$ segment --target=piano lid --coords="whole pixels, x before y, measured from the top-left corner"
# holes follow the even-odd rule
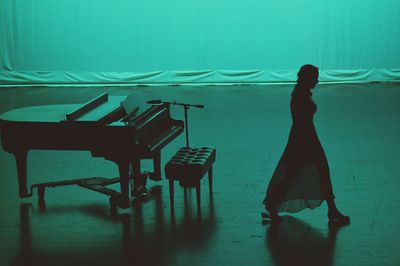
[[[104,103],[108,101],[108,93],[104,93],[92,99],[86,103],[77,108],[73,111],[67,114],[65,120],[70,122],[76,120],[83,115],[93,110]]]
[[[135,124],[135,119],[147,110],[149,109],[150,105],[146,102],[147,100],[142,93],[134,93],[127,96],[109,96],[105,93],[83,104],[67,104],[32,106],[11,110],[0,115],[0,120],[11,122],[63,122],[72,123],[76,122],[89,123],[100,121],[112,113],[120,109],[122,109],[126,116],[124,122],[131,126]]]
[[[85,112],[78,117],[73,120],[72,121],[72,122],[76,121],[77,122],[88,122],[99,121],[101,120],[109,114],[121,108],[121,103],[125,100],[126,96],[109,96],[107,101],[103,102],[99,105],[98,105],[94,108],[86,112]]]
[[[9,111],[4,113],[0,116],[0,120],[12,122],[59,122],[65,119],[65,115],[80,106],[79,104],[66,104],[62,105],[50,105],[34,106],[15,109]]]
[[[80,104],[63,104],[61,105],[48,105],[34,106],[15,109],[4,113],[0,116],[0,120],[12,122],[60,122],[66,120],[66,115],[71,113],[79,109],[84,105]],[[107,101],[97,106],[97,107],[86,112],[71,122],[94,122],[100,120],[111,112],[121,107],[121,102],[125,100],[126,96],[110,96]]]

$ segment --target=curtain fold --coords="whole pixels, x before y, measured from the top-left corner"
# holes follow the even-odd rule
[[[54,71],[42,72],[26,72],[4,71],[0,72],[1,87],[28,86],[73,86],[116,85],[120,86],[143,85],[188,85],[203,84],[207,85],[218,84],[253,84],[276,83],[291,83],[296,81],[296,76],[297,70],[268,71],[264,70],[246,71],[209,71],[180,71],[176,72],[172,71],[143,73],[125,72],[58,72]],[[400,82],[400,69],[375,69],[371,70],[320,70],[319,82],[324,83],[349,83],[354,82],[358,83],[367,82]]]

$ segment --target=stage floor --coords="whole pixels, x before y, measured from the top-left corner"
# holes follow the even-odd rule
[[[192,86],[150,87],[30,88],[0,88],[0,113],[16,108],[35,105],[85,102],[103,92],[113,95],[137,94],[138,98],[181,102],[205,105],[205,109],[189,109],[190,142],[192,146],[214,146],[217,150],[217,159],[214,165],[214,192],[209,196],[207,177],[201,182],[202,200],[201,216],[197,214],[195,190],[188,192],[185,202],[183,190],[175,184],[175,217],[171,217],[167,180],[150,181],[147,187],[152,188],[151,197],[145,201],[133,200],[129,209],[119,211],[117,216],[111,215],[107,196],[75,186],[70,186],[46,189],[46,208],[39,208],[36,194],[27,199],[19,199],[15,161],[11,154],[0,150],[0,265],[260,265],[399,265],[400,261],[400,213],[400,83],[377,83],[373,84],[352,84],[318,85],[312,97],[319,107],[314,121],[329,162],[337,205],[346,214],[351,216],[351,225],[336,228],[328,227],[325,204],[315,210],[306,210],[296,214],[284,214],[283,222],[277,225],[263,224],[259,213],[263,210],[262,202],[266,187],[285,146],[291,123],[289,104],[292,85]],[[28,180],[30,184],[67,179],[98,176],[115,177],[118,173],[116,165],[101,158],[92,158],[90,152],[76,151],[30,151],[28,161]],[[162,165],[186,142],[183,134],[163,149]],[[183,119],[183,109],[172,106],[172,116],[177,119]],[[143,168],[151,170],[150,162],[142,161]]]

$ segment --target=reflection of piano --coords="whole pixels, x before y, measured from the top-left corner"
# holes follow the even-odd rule
[[[32,187],[38,187],[39,191],[47,186],[52,187],[60,185],[75,184],[109,195],[112,204],[125,208],[129,206],[130,165],[132,166],[133,180],[133,191],[142,183],[140,164],[140,158],[152,158],[154,163],[154,172],[151,177],[155,179],[161,179],[160,156],[161,149],[180,134],[183,130],[183,121],[171,119],[169,105],[165,103],[146,107],[143,113],[134,102],[134,97],[110,96],[104,94],[83,105],[77,104],[37,106],[12,110],[0,115],[0,124],[2,145],[4,150],[15,155],[17,166],[20,197],[28,197],[32,195]],[[89,150],[94,157],[103,157],[118,164],[120,177],[109,182],[104,178],[97,178],[47,183],[32,186],[29,193],[27,187],[27,154],[30,149],[47,150]],[[114,182],[120,182],[120,192],[113,191],[104,186]]]

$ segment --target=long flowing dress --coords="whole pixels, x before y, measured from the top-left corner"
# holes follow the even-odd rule
[[[316,132],[313,121],[313,117],[317,109],[316,105],[311,98],[312,95],[310,90],[304,89],[297,85],[293,91],[291,100],[292,126],[286,147],[269,183],[263,203],[266,205],[273,204],[277,212],[297,212],[307,208],[315,208],[321,205],[323,201],[329,198],[334,198],[327,159]]]

